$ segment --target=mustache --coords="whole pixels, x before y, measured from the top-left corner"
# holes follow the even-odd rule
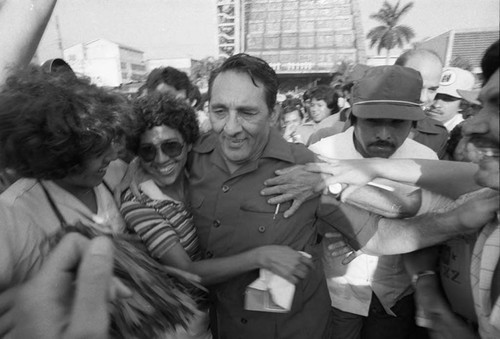
[[[369,146],[377,147],[394,148],[395,148],[395,144],[391,142],[387,141],[377,141],[375,142],[370,144]]]

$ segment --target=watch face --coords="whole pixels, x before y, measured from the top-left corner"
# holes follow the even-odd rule
[[[336,196],[340,195],[345,187],[343,186],[346,186],[340,183],[334,183],[336,184],[329,185],[328,188],[330,193]]]

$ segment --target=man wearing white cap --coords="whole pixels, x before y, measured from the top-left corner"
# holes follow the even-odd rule
[[[463,117],[459,112],[460,102],[462,97],[456,90],[462,90],[469,91],[473,89],[475,80],[474,76],[471,72],[455,67],[449,67],[444,69],[442,74],[441,79],[434,102],[428,111],[426,111],[428,116],[443,123],[443,124],[449,132],[458,124],[463,121]]]

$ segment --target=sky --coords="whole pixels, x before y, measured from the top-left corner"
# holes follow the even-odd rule
[[[91,41],[98,38],[105,38],[125,45],[143,50],[145,54],[145,59],[170,58],[188,58],[199,59],[217,54],[216,0],[59,0],[54,13],[40,45],[38,56],[40,61],[61,56],[56,26],[58,22],[62,47],[66,48],[78,43]],[[406,16],[402,18],[402,23],[413,27],[416,33],[415,41],[438,35],[451,29],[499,27],[500,0],[414,0],[414,6]],[[379,24],[368,16],[378,11],[385,0],[359,0],[364,35],[372,28]],[[375,55],[375,51],[369,50],[367,55]],[[403,5],[410,1],[402,0]],[[389,0],[391,4],[397,0]]]
[[[490,28],[495,27],[499,30],[500,1],[496,0],[414,0],[414,6],[401,20],[402,24],[412,27],[415,31],[416,35],[412,42],[418,41],[436,36],[452,29]],[[385,0],[358,0],[360,7],[362,24],[365,36],[373,27],[380,25],[380,23],[370,18],[370,14],[376,13],[382,6]],[[376,55],[376,50],[370,50],[367,54]],[[401,0],[402,5],[411,2],[408,0]],[[397,0],[389,0],[389,3],[395,4]]]

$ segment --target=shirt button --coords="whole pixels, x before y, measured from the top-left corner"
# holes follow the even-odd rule
[[[213,257],[213,253],[211,251],[207,251],[206,253],[206,257],[208,258],[212,258]]]
[[[258,230],[260,233],[264,233],[266,231],[266,227],[264,226],[260,226],[259,225]]]
[[[213,223],[213,227],[218,228],[221,224],[222,223],[218,220],[214,220]]]
[[[246,324],[248,322],[247,319],[243,318],[241,318],[241,322],[242,324]]]
[[[229,191],[230,187],[227,185],[223,185],[222,187],[222,191],[225,193]]]

